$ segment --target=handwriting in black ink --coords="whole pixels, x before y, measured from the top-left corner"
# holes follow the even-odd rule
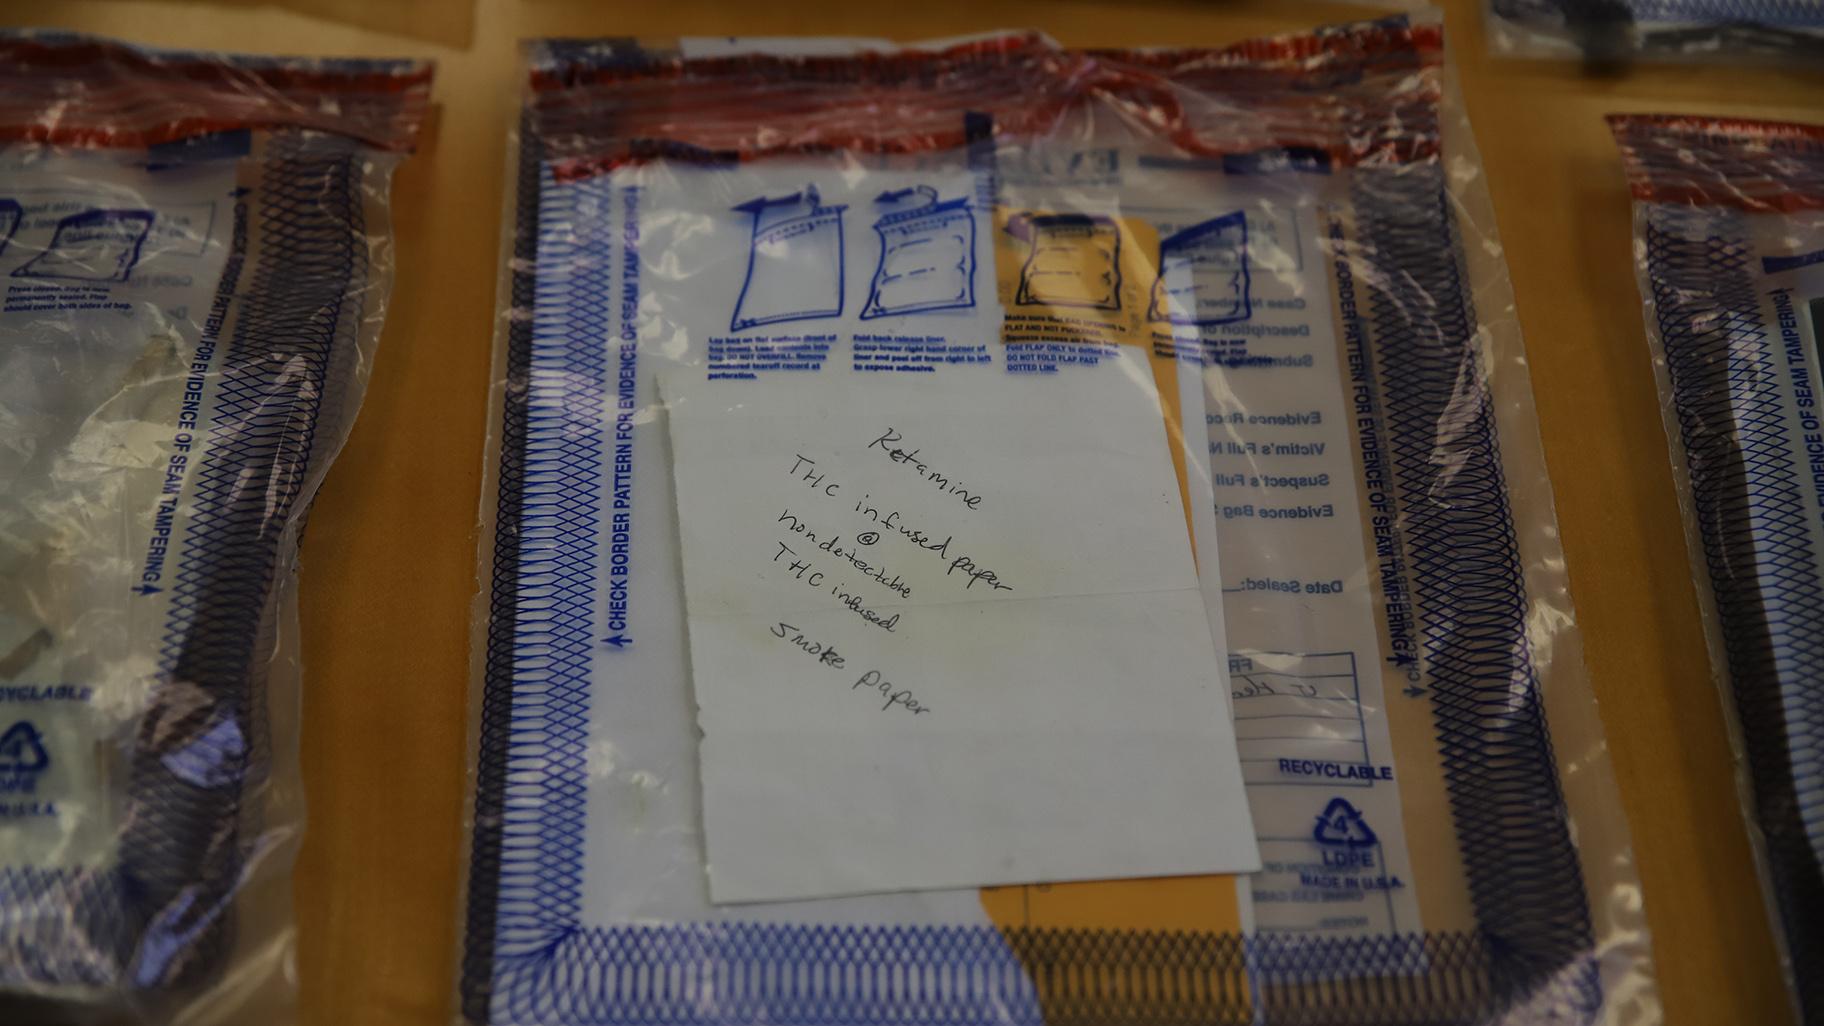
[[[960,575],[965,578],[964,589],[970,591],[979,584],[992,591],[1014,591],[1014,587],[1003,580],[998,571],[980,563],[972,555],[950,556],[949,551],[955,535],[947,535],[940,541],[925,531],[904,523],[898,510],[883,510],[869,504],[872,495],[865,493],[863,499],[855,504],[854,510],[872,523],[896,532],[921,549],[947,561],[945,577]],[[854,548],[841,546],[842,535],[820,536],[808,526],[804,519],[787,509],[777,520],[822,550],[852,563],[857,569],[905,597],[910,597],[910,587],[895,577],[890,582],[875,560],[862,560]],[[796,453],[788,475],[826,497],[837,497],[842,483],[831,479],[829,471],[819,468],[815,460]],[[856,543],[866,546],[878,544],[881,532],[863,531],[856,535]]]
[[[885,701],[881,708],[883,712],[898,706],[915,715],[931,713],[932,708],[918,700],[909,688],[900,687],[887,680],[879,670],[868,670],[849,687],[851,691],[865,689],[880,695]],[[844,669],[846,658],[838,653],[833,645],[811,639],[790,622],[778,621],[769,630],[770,636],[787,641],[822,664],[835,669]]]
[[[870,624],[890,632],[895,632],[901,616],[898,612],[886,616],[865,605],[863,597],[846,590],[846,581],[831,585],[829,592],[843,606]],[[809,561],[795,558],[786,563],[786,573],[810,587],[821,590],[824,582],[829,575],[816,569],[814,564]],[[771,562],[780,563],[788,556],[797,557],[797,552],[784,543],[778,543],[778,549]]]
[[[1013,586],[1002,582],[998,572],[981,567],[972,557],[964,556],[950,560],[948,552],[955,535],[947,535],[939,542],[922,530],[914,528],[902,520],[899,510],[884,511],[870,504],[872,494],[864,493],[864,498],[855,504],[854,510],[872,523],[898,533],[917,547],[950,561],[946,576],[961,572],[970,577],[964,589],[968,590],[978,583],[989,585],[995,591],[1013,591]]]
[[[1232,693],[1233,699],[1244,699],[1260,697],[1281,696],[1304,698],[1318,698],[1318,689],[1315,685],[1302,681],[1293,680],[1284,685],[1285,691],[1270,681],[1247,674],[1240,674],[1235,677]]]
[[[922,450],[917,448],[907,451],[892,444],[903,441],[903,436],[890,426],[884,433],[868,444],[868,449],[878,448],[894,463],[907,466],[923,480],[935,486],[944,493],[957,496],[963,506],[971,510],[979,509],[984,496],[966,488],[959,482],[919,459]]]
[[[816,657],[821,664],[840,669],[845,665],[845,658],[838,653],[834,647],[811,641],[794,626],[785,622],[779,622],[770,631],[775,637],[783,639],[789,636],[791,641],[810,656]]]
[[[854,549],[842,545],[842,535],[821,536],[802,519],[788,509],[781,513],[776,522],[795,535],[801,536],[811,547],[848,562],[860,573],[903,598],[909,598],[912,592],[911,586],[896,573],[889,577],[885,566],[873,558],[865,559]],[[776,553],[773,560],[777,562],[780,554]],[[787,549],[796,555],[796,551]]]
[[[828,474],[818,470],[815,461],[800,454],[795,454],[795,460],[790,473],[811,487],[830,497],[835,497],[840,488],[839,483],[827,481]]]
[[[851,691],[865,687],[875,691],[887,699],[881,711],[889,710],[898,704],[914,714],[930,713],[931,707],[923,705],[915,699],[909,689],[896,690],[893,683],[884,679],[878,670],[869,670],[851,686]]]

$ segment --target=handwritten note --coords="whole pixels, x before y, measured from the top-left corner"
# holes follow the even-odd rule
[[[1256,870],[1259,866],[1221,667],[1199,588],[1158,401],[1141,351],[1067,375],[1019,378],[996,366],[947,368],[941,380],[825,369],[814,376],[728,382],[688,369],[664,379],[677,492],[712,898],[724,903],[978,885]]]

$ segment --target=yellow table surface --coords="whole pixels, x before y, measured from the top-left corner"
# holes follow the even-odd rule
[[[1207,45],[1364,14],[1363,8],[1314,2],[921,0],[917,3],[522,0],[282,0],[276,3],[11,0],[0,4],[0,24],[66,27],[157,45],[265,52],[429,56],[438,60],[437,113],[424,145],[394,183],[399,270],[378,359],[360,419],[315,506],[302,556],[305,686],[302,754],[310,817],[296,876],[302,1022],[314,1026],[447,1023],[453,1015],[471,597],[476,593],[476,529],[507,128],[517,103],[515,40],[533,35],[828,34],[921,38],[1032,26],[1074,45]],[[1824,73],[1726,67],[1658,67],[1594,79],[1567,65],[1497,59],[1488,54],[1478,0],[1447,3],[1449,37],[1487,172],[1518,301],[1578,617],[1643,880],[1666,1021],[1675,1025],[1784,1023],[1790,1019],[1732,782],[1731,757],[1703,643],[1633,277],[1629,201],[1602,114],[1612,111],[1718,112],[1824,121]]]

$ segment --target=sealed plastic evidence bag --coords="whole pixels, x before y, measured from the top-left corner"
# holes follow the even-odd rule
[[[460,1012],[470,1022],[1652,1022],[1658,1018],[1639,892],[1569,604],[1506,277],[1435,21],[1396,18],[1204,51],[1068,51],[1037,35],[1004,35],[914,48],[831,40],[569,41],[530,45],[500,325],[477,669],[479,724]],[[906,837],[904,822],[937,823],[1002,781],[955,773],[1003,743],[1054,758],[1096,699],[1073,678],[1019,723],[972,662],[952,676],[870,677],[872,653],[917,637],[991,661],[1024,644],[986,645],[962,624],[931,632],[957,557],[1024,594],[1051,579],[1030,538],[1067,543],[1058,567],[1120,547],[1155,568],[1131,592],[1177,587],[1156,536],[1188,527],[1251,816],[1227,814],[1220,787],[1178,813],[1254,826],[1260,871],[1162,876],[1131,861],[1150,852],[1151,783],[1110,762],[1130,806],[1087,784],[1075,839],[1144,877],[994,887],[892,885],[977,853],[970,837]],[[1031,533],[978,526],[1063,477],[1099,501],[1033,517]],[[1155,696],[1163,669],[1084,654],[1080,677],[1112,695]],[[1178,729],[1131,731],[1131,761],[1154,766]],[[886,770],[904,799],[869,808],[852,800]],[[951,744],[977,714],[997,728]]]
[[[150,50],[64,33],[0,32],[0,1002],[28,997],[121,1005],[145,1020],[232,1021],[246,994],[290,974],[289,863],[297,842],[295,554],[305,510],[358,407],[384,310],[390,267],[386,188],[395,163],[411,145],[428,99],[431,68],[421,62],[274,58]]]
[[[1526,56],[1581,56],[1590,61],[1607,62],[1638,57],[1657,60],[1759,59],[1781,61],[1814,61],[1824,54],[1824,3],[1819,0],[1487,0],[1486,13],[1491,41],[1496,52]]]
[[[1824,551],[1824,433],[1818,403],[1824,318],[1824,127],[1729,118],[1615,114],[1611,119],[1634,197],[1637,270],[1700,604],[1739,766],[1738,778],[1774,921],[1805,1022],[1824,1021],[1824,984],[1810,968],[1824,952],[1824,855]]]

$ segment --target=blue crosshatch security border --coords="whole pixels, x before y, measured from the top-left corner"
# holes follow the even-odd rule
[[[1807,828],[1824,797],[1824,694],[1811,685],[1824,677],[1824,580],[1813,544],[1801,475],[1805,456],[1793,444],[1792,424],[1780,384],[1782,358],[1764,315],[1753,260],[1756,249],[1746,217],[1732,210],[1657,203],[1645,206],[1642,229],[1651,292],[1705,570],[1720,624],[1728,681],[1738,716],[1752,790],[1754,818],[1764,843],[1766,871],[1793,965],[1812,966],[1824,957],[1824,875]],[[1824,974],[1800,972],[1794,978],[1808,1022],[1824,1016]],[[1824,155],[1809,151],[1794,154],[1795,166],[1824,167]]]
[[[1344,939],[959,926],[831,925],[708,922],[596,927],[580,922],[590,630],[588,605],[570,593],[592,557],[579,547],[531,577],[522,573],[522,543],[535,519],[598,497],[589,475],[558,472],[567,457],[538,440],[565,419],[527,401],[535,331],[524,317],[511,321],[475,813],[460,1007],[470,1022],[546,1026],[649,1023],[1010,1024],[1208,1019],[1277,1023],[1481,1023],[1519,1003],[1559,1023],[1589,1023],[1603,1004],[1586,893],[1569,827],[1525,627],[1526,597],[1486,379],[1445,174],[1437,165],[1355,169],[1351,184],[1359,253],[1375,267],[1401,269],[1361,283],[1373,333],[1371,374],[1395,472],[1393,486],[1419,606],[1432,612],[1419,633],[1452,815],[1478,929]],[[535,133],[527,125],[522,150],[512,298],[519,311],[537,303],[541,203],[561,204],[572,185],[548,187]],[[582,360],[569,368],[588,390],[605,332],[546,340]],[[638,48],[619,43],[606,51],[566,48],[572,59],[640,61]],[[1383,970],[1372,982],[1305,989],[1367,963]],[[536,635],[516,636],[527,603],[539,604]],[[521,670],[527,645],[545,661],[532,681]],[[983,115],[965,121],[980,139]]]

